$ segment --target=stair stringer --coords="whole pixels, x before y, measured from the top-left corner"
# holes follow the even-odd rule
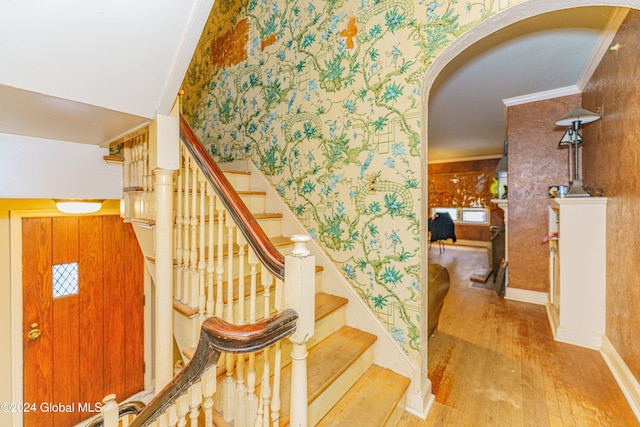
[[[431,381],[427,378],[426,369],[422,373],[415,362],[408,357],[397,344],[385,326],[350,284],[323,248],[313,239],[306,244],[316,258],[316,264],[324,267],[321,289],[315,289],[348,299],[346,318],[347,325],[378,336],[374,346],[373,362],[377,365],[386,368],[406,377],[411,380],[407,397],[407,402],[405,410],[421,418],[425,419],[436,397],[431,392]],[[247,171],[251,172],[251,190],[257,190],[266,192],[266,207],[267,211],[282,213],[282,235],[289,236],[296,234],[307,234],[307,230],[284,202],[263,173],[250,161],[245,159],[224,163],[224,169],[228,170]]]
[[[150,262],[150,257],[155,256],[155,231],[153,227],[147,223],[140,222],[133,220],[135,221],[130,221],[138,242],[138,244],[141,249],[145,263],[150,274],[153,282],[155,285],[155,267],[154,263]]]

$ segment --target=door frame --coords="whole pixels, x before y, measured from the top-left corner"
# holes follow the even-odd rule
[[[11,358],[12,372],[20,374],[12,374],[12,402],[22,402],[24,390],[22,371],[24,367],[22,325],[23,321],[22,244],[22,218],[73,216],[99,216],[120,215],[120,211],[116,209],[103,209],[95,213],[79,215],[68,215],[55,210],[10,210],[9,214],[10,220],[10,265],[11,271],[10,275],[11,309]],[[147,393],[153,384],[152,380],[153,376],[152,331],[153,323],[151,307],[151,278],[145,261],[144,276],[144,294],[147,301],[144,308],[144,361],[147,368],[144,373],[144,393]],[[12,427],[23,427],[23,414],[15,411],[12,415]]]

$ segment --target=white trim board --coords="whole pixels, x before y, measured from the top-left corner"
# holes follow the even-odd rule
[[[622,391],[637,419],[640,421],[640,384],[611,343],[605,334],[602,340],[602,347],[599,351],[609,368]]]
[[[605,54],[610,49],[615,50],[610,47],[619,29],[629,12],[629,9],[623,8],[618,8],[610,19],[602,33],[592,53],[590,58],[576,84],[577,88],[582,92],[590,80]]]
[[[564,87],[550,90],[533,93],[505,99],[503,99],[503,104],[507,107],[552,99],[571,95],[580,94],[581,90],[575,85]]]
[[[540,305],[546,305],[548,302],[548,293],[544,292],[526,290],[507,286],[505,297],[505,299],[510,300],[529,303]]]

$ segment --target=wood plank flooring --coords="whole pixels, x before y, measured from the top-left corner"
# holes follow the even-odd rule
[[[497,297],[496,293],[471,281],[470,277],[488,263],[486,251],[480,249],[447,247],[443,255],[432,249],[429,260],[446,266],[451,274],[451,289],[445,300],[438,331],[429,339],[428,370],[436,400],[426,421],[405,413],[399,423],[400,427],[449,426],[640,426],[599,352],[554,341],[543,306],[512,301]]]

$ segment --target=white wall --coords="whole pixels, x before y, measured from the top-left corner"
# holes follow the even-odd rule
[[[122,192],[122,166],[106,164],[103,157],[108,154],[108,149],[91,145],[65,142],[13,135],[0,134],[0,198],[76,198],[99,199],[120,199]]]

